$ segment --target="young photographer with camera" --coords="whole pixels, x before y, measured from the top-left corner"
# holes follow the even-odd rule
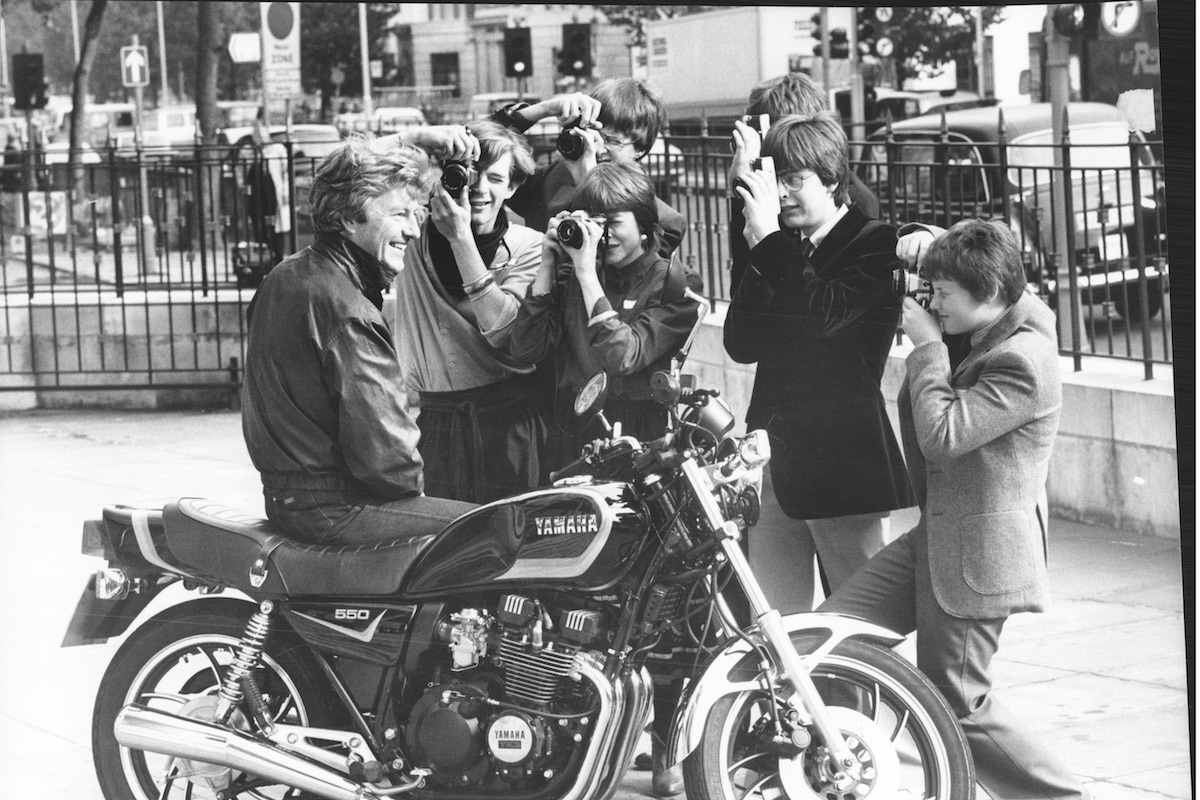
[[[744,203],[750,263],[727,312],[724,333],[725,349],[736,362],[758,364],[747,422],[749,428],[765,428],[773,441],[769,475],[779,507],[787,517],[801,522],[788,545],[796,561],[788,591],[775,588],[787,610],[810,610],[814,592],[813,554],[818,557],[833,589],[888,542],[888,513],[915,504],[902,456],[888,418],[880,383],[900,314],[900,301],[892,287],[893,270],[898,266],[896,228],[868,218],[860,208],[848,204],[848,148],[844,132],[834,113],[825,111],[811,117],[791,116],[774,122],[762,143],[763,160],[773,159],[775,179],[757,170],[743,175],[736,191]]]
[[[972,751],[978,781],[993,799],[1040,798],[1083,800],[1089,792],[1013,715],[992,697],[990,665],[1008,616],[1023,611],[1041,612],[1050,598],[1046,566],[1047,474],[1062,403],[1055,316],[1045,303],[1028,291],[1017,238],[1003,223],[965,219],[928,244],[928,235],[908,240],[905,250],[916,260],[919,256],[933,292],[927,311],[913,298],[903,300],[903,328],[913,343],[898,401],[902,440],[922,511],[918,526],[897,538],[843,584],[819,610],[858,615],[902,633],[917,632],[917,666],[940,690],[959,719]],[[969,353],[956,365],[942,336],[963,333],[969,338]]]
[[[666,409],[651,400],[649,379],[655,370],[666,369],[696,320],[696,303],[685,296],[686,282],[681,265],[666,260],[657,249],[657,209],[650,181],[636,165],[621,160],[598,164],[585,178],[572,197],[572,210],[559,212],[543,239],[540,268],[513,323],[504,330],[484,327],[482,332],[517,360],[530,364],[551,353],[555,357],[556,413],[547,450],[547,468],[556,468],[576,459],[583,444],[601,435],[595,420],[587,430],[577,430],[571,407],[576,393],[596,372],[607,372],[610,386],[606,413],[637,438],[650,439],[662,435],[666,422]]]
[[[546,230],[552,218],[568,207],[574,190],[597,164],[612,160],[639,161],[648,153],[666,122],[666,112],[660,97],[644,82],[631,78],[616,78],[601,81],[586,94],[576,93],[557,96],[534,105],[514,104],[494,113],[493,120],[521,132],[544,118],[557,117],[564,127],[559,139],[560,158],[549,167],[541,169],[514,194],[508,206],[522,216],[526,225],[542,231]],[[658,198],[656,203],[661,234],[658,245],[660,252],[668,259],[680,245],[686,229],[686,217]],[[696,274],[691,280],[699,282]]]
[[[541,261],[542,234],[527,227],[510,223],[504,204],[535,169],[530,147],[521,135],[485,119],[469,126],[475,159],[443,160],[440,181],[433,188],[428,218],[422,222],[418,239],[405,252],[403,272],[397,278],[395,337],[408,388],[420,394],[420,450],[424,460],[425,488],[430,495],[483,503],[536,487],[540,478],[539,453],[545,427],[533,398],[533,364],[515,359],[491,345],[479,329],[500,330],[512,322]],[[413,138],[429,140],[428,131]]]

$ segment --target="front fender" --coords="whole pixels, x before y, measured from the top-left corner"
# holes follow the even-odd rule
[[[700,743],[709,714],[717,701],[728,695],[765,688],[758,655],[744,639],[734,638],[723,646],[710,660],[699,676],[688,684],[675,711],[666,752],[673,755],[673,763],[679,763],[691,753]],[[846,639],[856,639],[891,647],[903,641],[904,637],[893,631],[858,618],[839,614],[809,612],[787,615],[781,620],[803,660],[810,668]],[[754,627],[749,634],[752,639],[761,641],[761,635]]]

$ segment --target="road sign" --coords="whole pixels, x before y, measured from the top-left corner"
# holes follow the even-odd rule
[[[146,87],[149,83],[148,52],[146,46],[122,46],[120,50],[120,60],[122,71],[122,79],[124,87],[133,88]]]
[[[281,105],[284,101],[302,95],[300,60],[300,2],[260,2],[263,86],[265,98],[268,103]]]
[[[1105,29],[1111,34],[1118,37],[1126,35],[1133,31],[1138,25],[1140,17],[1140,4],[1131,0],[1125,0],[1121,2],[1105,2],[1101,7],[1100,20]]]
[[[261,39],[259,34],[246,32],[234,33],[230,36],[228,51],[234,63],[258,63],[261,59]]]

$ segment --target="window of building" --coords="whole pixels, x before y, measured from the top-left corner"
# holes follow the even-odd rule
[[[437,53],[431,54],[431,68],[433,84],[439,86],[453,86],[451,96],[456,98],[461,96],[461,89],[459,65],[459,55],[456,51],[451,53]]]

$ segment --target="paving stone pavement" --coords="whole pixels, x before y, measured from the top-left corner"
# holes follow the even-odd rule
[[[0,800],[65,796],[75,800],[100,800],[102,796],[90,762],[91,710],[98,684],[116,644],[62,649],[58,645],[86,578],[101,562],[79,555],[81,523],[111,503],[160,504],[181,496],[202,496],[260,513],[261,486],[245,451],[237,412],[73,410],[0,414],[0,654]],[[1088,784],[1096,800],[1157,800],[1192,798],[1179,541],[1130,535],[1119,531],[1057,521],[1052,528],[1050,563],[1055,603],[1046,615],[1018,615],[1008,623],[995,665],[998,695]],[[630,772],[617,796],[621,800],[642,796],[649,789],[649,773]]]

